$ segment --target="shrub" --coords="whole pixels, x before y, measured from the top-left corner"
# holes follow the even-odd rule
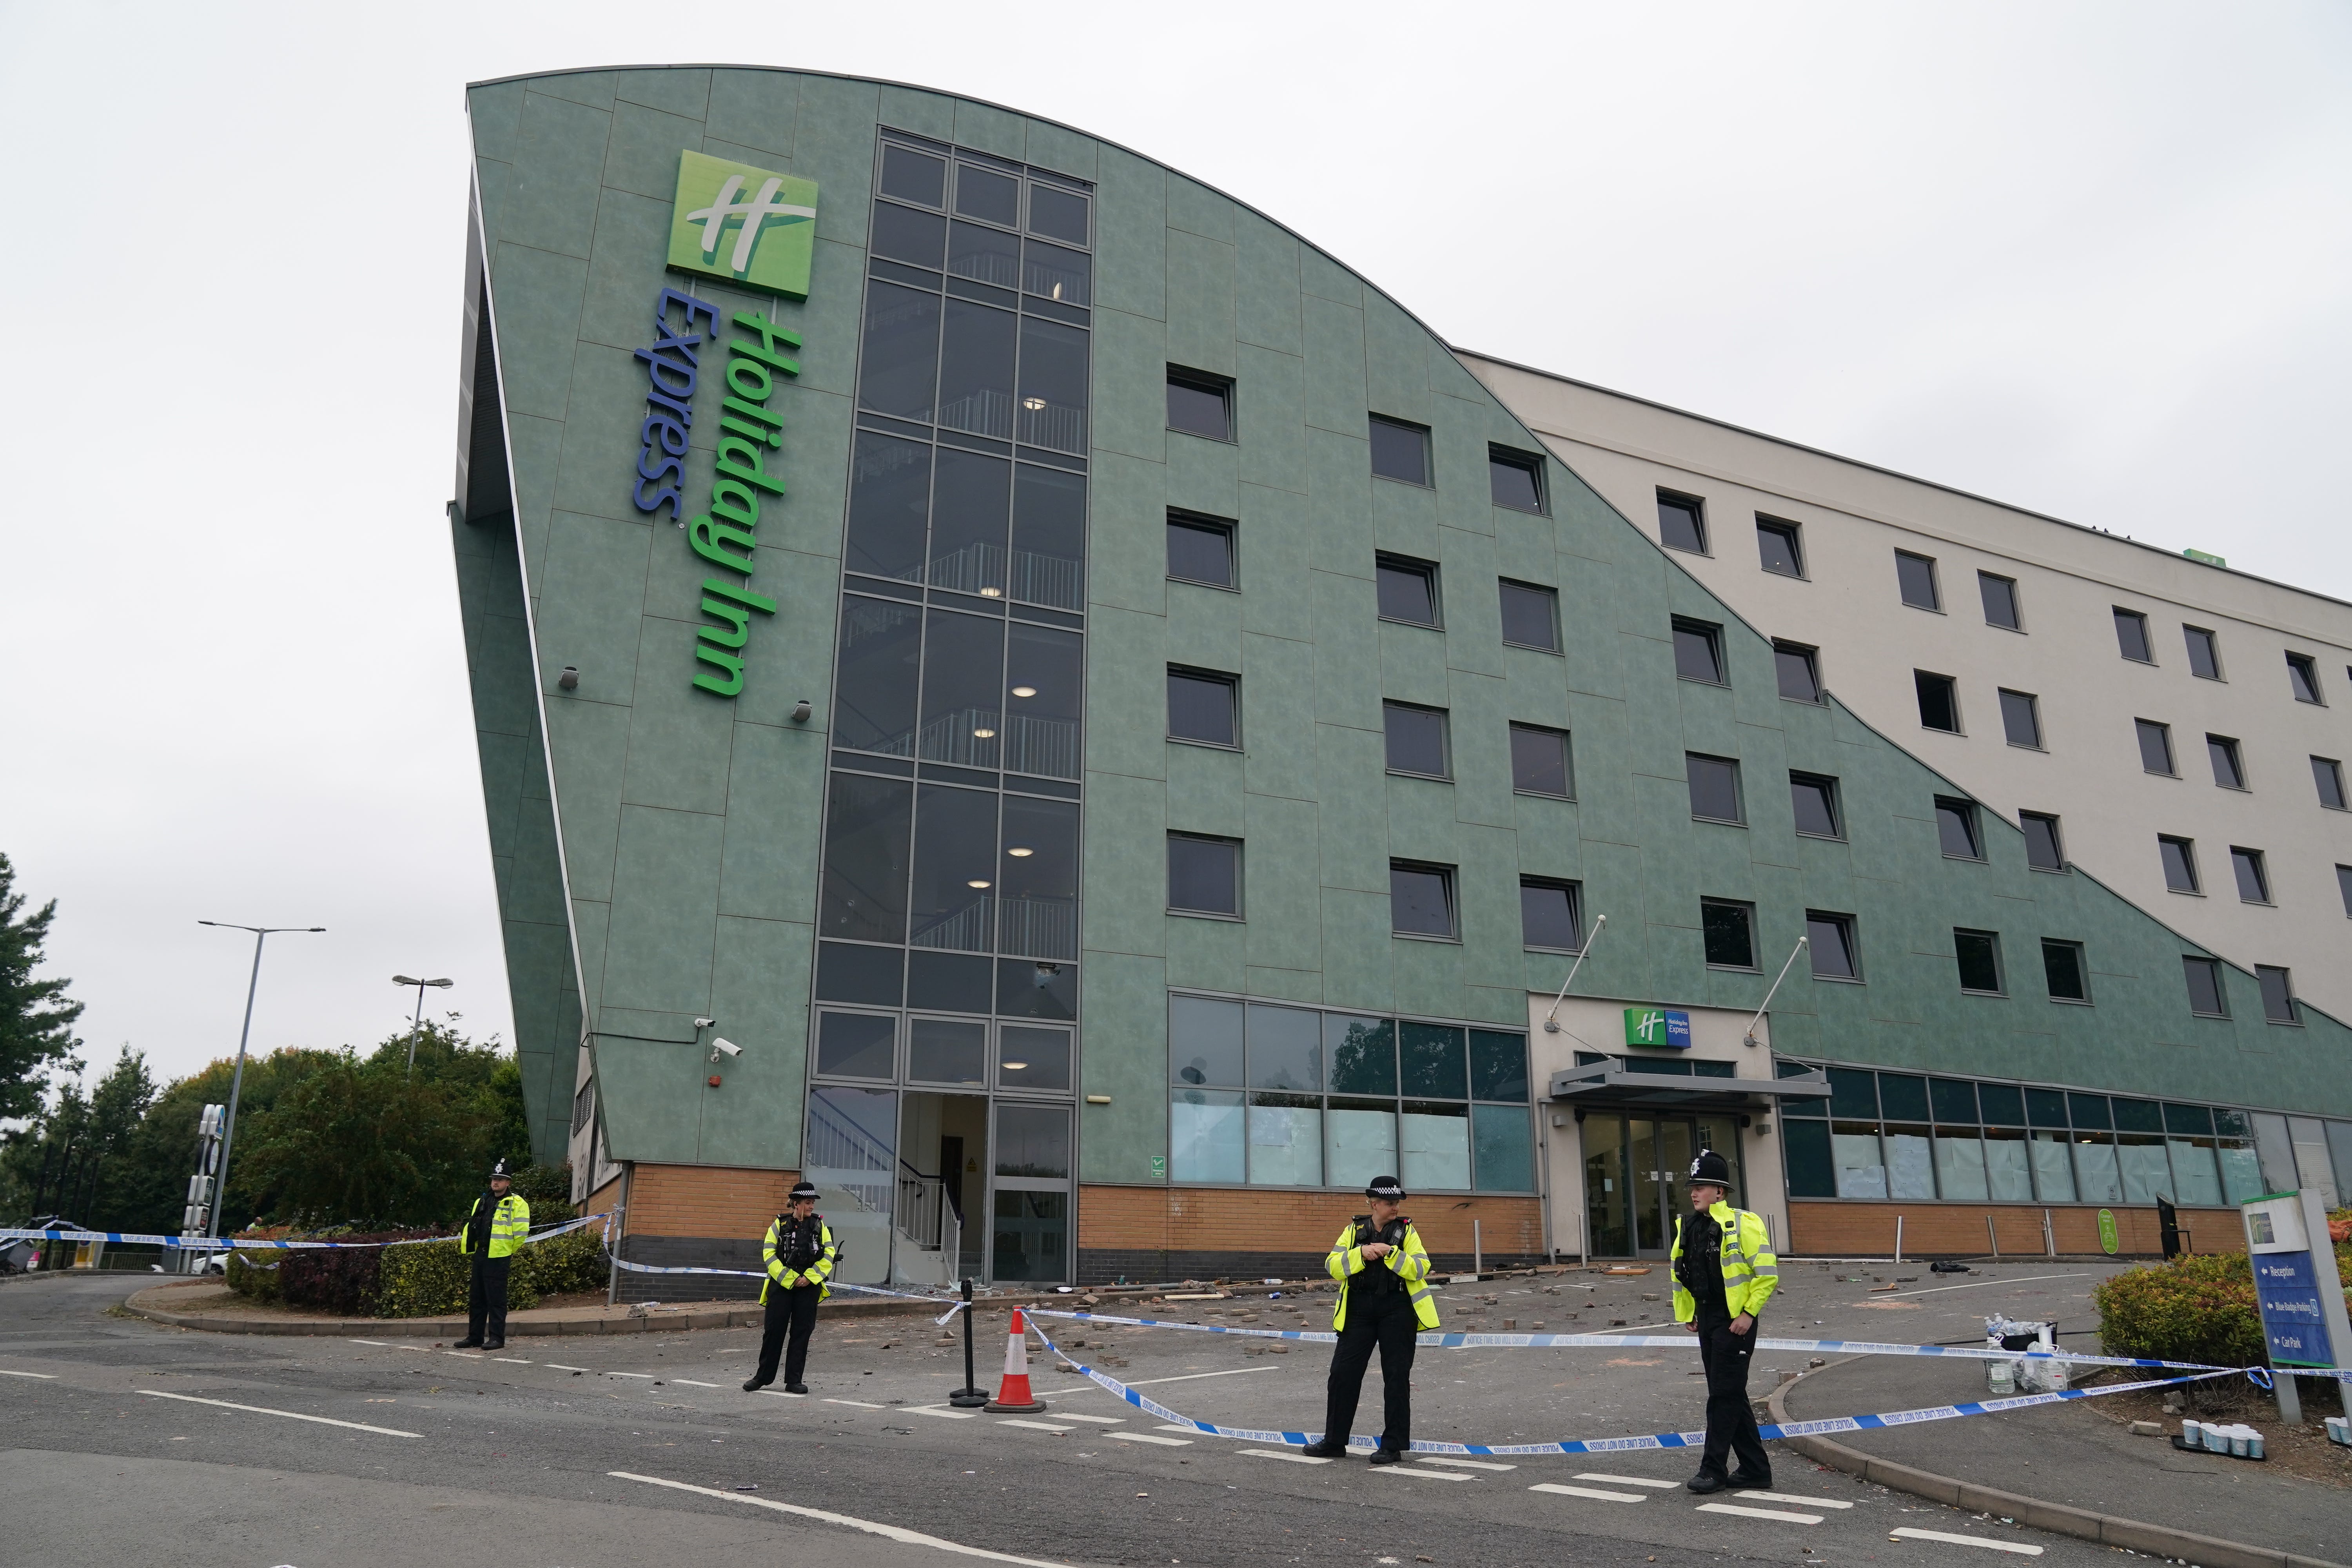
[[[294,1250],[283,1253],[278,1276],[278,1298],[289,1305],[310,1307],[341,1315],[370,1314],[378,1291],[381,1263],[389,1247],[354,1246],[346,1247]],[[377,1242],[414,1237],[418,1231],[361,1232],[327,1231],[302,1237],[352,1243]]]
[[[467,1306],[469,1264],[452,1238],[384,1249],[373,1310],[378,1316],[398,1318],[462,1313]],[[601,1229],[592,1226],[559,1237],[527,1245],[516,1255],[509,1277],[508,1303],[510,1311],[537,1306],[542,1296],[593,1289],[605,1284],[608,1278]]]
[[[2187,1255],[2162,1265],[2137,1268],[2110,1278],[2095,1290],[2104,1345],[2109,1354],[2189,1362],[2234,1367],[2263,1363],[2266,1354],[2250,1262],[2243,1254]]]
[[[570,1201],[572,1173],[569,1162],[553,1164],[532,1164],[522,1169],[514,1177],[513,1191],[530,1205],[533,1226],[541,1228],[577,1217],[577,1211]]]
[[[258,1302],[265,1303],[278,1300],[281,1272],[274,1261],[257,1266],[244,1249],[231,1249],[225,1266],[225,1281],[233,1291]]]

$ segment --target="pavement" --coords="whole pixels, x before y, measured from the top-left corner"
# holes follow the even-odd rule
[[[1324,1463],[1172,1429],[1034,1354],[1032,1375],[1049,1410],[1031,1418],[950,1410],[962,1354],[922,1318],[822,1318],[804,1398],[739,1390],[757,1349],[757,1331],[737,1327],[514,1341],[496,1358],[366,1331],[305,1339],[215,1335],[109,1313],[138,1281],[67,1275],[0,1287],[0,1430],[16,1507],[3,1530],[20,1560],[65,1564],[167,1560],[201,1568],[323,1568],[498,1546],[501,1559],[583,1568],[637,1563],[944,1563],[955,1555],[1057,1563],[1582,1564],[1709,1562],[1969,1563],[1991,1552],[2068,1565],[2116,1559],[2115,1549],[1930,1502],[1776,1451],[1776,1495],[1697,1499],[1680,1489],[1694,1457],[1658,1451],[1371,1468],[1357,1458]],[[1695,1429],[1704,1422],[1695,1354],[1676,1350],[1423,1352],[1415,1368],[1416,1436],[1485,1444]],[[1052,1320],[1046,1327],[1073,1352],[1192,1417],[1252,1426],[1319,1426],[1326,1348],[1152,1330],[1116,1330]],[[1997,1304],[2014,1312],[2084,1289],[2111,1265],[2004,1265],[1982,1309],[1861,1301],[1869,1270],[1797,1264],[1768,1332],[1885,1339],[1958,1338]],[[1444,1292],[1447,1327],[1638,1331],[1671,1321],[1662,1268],[1647,1275],[1495,1280]],[[1163,1302],[1155,1312],[1257,1326],[1327,1326],[1328,1297]],[[2073,1409],[1947,1423],[1963,1447],[2038,1441],[1986,1435]],[[1005,1329],[999,1307],[979,1320],[982,1386],[992,1388]],[[1906,1385],[1854,1384],[1859,1410],[1923,1404]],[[1806,1379],[1809,1415],[1843,1403],[1833,1378]],[[2151,1466],[2105,1504],[2139,1503],[2163,1460]],[[1759,1352],[1756,1393],[1772,1384],[1766,1366],[1806,1358]],[[2082,1302],[2068,1297],[2062,1321],[2087,1328]],[[1903,1362],[1943,1378],[1969,1369]]]

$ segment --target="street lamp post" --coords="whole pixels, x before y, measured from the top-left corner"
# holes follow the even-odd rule
[[[397,974],[392,977],[393,983],[402,986],[414,986],[417,988],[417,1000],[410,1040],[408,1045],[406,1076],[413,1076],[414,1059],[417,1037],[421,1025],[421,1014],[424,988],[447,988],[453,985],[453,980],[448,978],[423,979]]]
[[[207,1223],[206,1238],[218,1238],[221,1217],[221,1194],[225,1193],[239,1098],[263,944],[268,935],[282,932],[321,933],[325,928],[260,928],[234,923],[200,921],[198,924],[219,929],[236,929],[255,932],[257,940],[243,1026],[234,1073],[214,1201]]]

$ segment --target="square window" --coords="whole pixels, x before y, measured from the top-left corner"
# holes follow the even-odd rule
[[[2288,653],[2285,657],[2290,675],[2291,690],[2296,700],[2319,706],[2322,702],[2315,661],[2306,655]]]
[[[2221,680],[2224,679],[2221,670],[2216,633],[2209,629],[2183,625],[2183,630],[2189,665],[2193,675],[2205,679]]]
[[[1425,426],[1373,415],[1369,419],[1371,467],[1374,476],[1425,488],[1432,487],[1429,433]]]
[[[2121,656],[2127,660],[2150,664],[2155,663],[2146,617],[2143,614],[2116,606],[2112,612]]]
[[[1030,232],[1083,247],[1088,243],[1088,200],[1085,195],[1033,181],[1030,189]]]
[[[1520,886],[1524,947],[1530,949],[1572,952],[1581,951],[1580,889],[1578,883],[1522,877]]]
[[[2015,579],[1979,572],[1981,602],[1988,625],[2017,631],[2023,630]]]
[[[2294,1025],[2301,1023],[2292,991],[2290,971],[2283,967],[2256,965],[2255,972],[2263,995],[2266,1021],[2274,1024]]]
[[[1240,842],[1229,839],[1171,833],[1168,836],[1169,909],[1179,912],[1241,917]]]
[[[1549,652],[1559,652],[1556,589],[1504,579],[1499,581],[1500,625],[1505,644]]]
[[[1807,935],[1813,975],[1816,979],[1860,981],[1853,916],[1810,910],[1807,913]]]
[[[1706,623],[1675,617],[1672,626],[1677,677],[1684,680],[1719,685],[1725,684],[1720,626]]]
[[[1494,505],[1541,515],[1546,510],[1543,479],[1544,464],[1541,457],[1497,446],[1489,446],[1490,494]]]
[[[1436,566],[1433,563],[1398,556],[1380,555],[1376,562],[1377,592],[1380,618],[1431,627],[1440,626]]]
[[[2183,964],[2192,1014],[2207,1016],[2228,1017],[2220,963],[2213,959],[2184,955]]]
[[[1450,777],[1446,714],[1444,710],[1387,701],[1383,706],[1387,771],[1440,779]]]
[[[1661,542],[1666,548],[1705,555],[1707,550],[1703,502],[1698,499],[1660,489],[1655,493]]]
[[[1570,736],[1566,731],[1514,723],[1509,726],[1514,793],[1573,799],[1573,781]]]
[[[937,208],[944,205],[946,163],[943,160],[905,147],[886,143],[883,150],[883,167],[878,187],[881,195]]]
[[[1898,550],[1895,556],[1901,601],[1906,605],[1930,611],[1941,612],[1940,593],[1934,559]]]
[[[1015,177],[959,162],[956,172],[956,212],[1009,227],[1017,226],[1020,183]]]
[[[2237,887],[2242,901],[2266,905],[2272,901],[2267,881],[2265,858],[2261,850],[2232,846],[2230,851]]]
[[[1945,858],[1976,860],[1984,859],[1977,807],[1970,802],[1947,797],[1936,797],[1935,804],[1941,852]]]
[[[1957,930],[1953,932],[1960,988],[1965,993],[1995,995],[2005,994],[2000,967],[1998,933],[1980,931]]]
[[[2029,868],[2034,869],[2059,873],[2065,869],[2058,817],[2050,814],[2020,812],[2020,823],[2026,843]]]
[[[1234,439],[1232,412],[1234,382],[1226,378],[1170,366],[1167,373],[1167,421],[1168,428],[1229,443]]]
[[[896,1018],[889,1016],[825,1011],[819,1015],[816,1073],[823,1075],[889,1080],[896,1077]]]
[[[1774,647],[1779,693],[1785,700],[1819,705],[1824,702],[1818,671],[1817,650],[1810,647],[1775,640]]]
[[[1701,900],[1702,931],[1706,963],[1710,968],[1757,969],[1754,932],[1754,905],[1746,902],[1705,899]]]
[[[1168,669],[1168,731],[1170,738],[1218,746],[1238,746],[1237,678],[1232,675],[1171,666]]]
[[[1402,861],[1391,861],[1391,927],[1394,935],[1449,940],[1457,938],[1454,868]]]
[[[2328,808],[2337,810],[2348,809],[2341,764],[2337,760],[2311,756],[2310,761],[2320,804]]]
[[[2086,963],[2082,943],[2044,938],[2042,944],[2047,993],[2053,1001],[2089,1003]]]
[[[2042,735],[2038,712],[2038,698],[2033,694],[2001,689],[1999,694],[2006,740],[2010,745],[2028,749],[2042,749]]]
[[[1801,530],[1797,523],[1768,519],[1759,514],[1757,523],[1760,564],[1765,572],[1801,580],[1804,576]]]
[[[1694,819],[1744,826],[1739,795],[1738,762],[1686,752],[1686,778]]]
[[[2200,891],[2195,859],[2193,839],[2170,836],[2159,836],[2159,848],[2168,890],[2178,893],[2197,894]]]
[[[2138,746],[2145,773],[2166,776],[2178,776],[2170,741],[2168,724],[2140,719],[2135,721]]]
[[[1952,677],[1915,669],[1915,685],[1922,726],[1927,729],[1956,734],[1961,732],[1956,682]]]
[[[1172,579],[1227,589],[1236,588],[1235,554],[1235,526],[1232,521],[1171,511],[1167,516],[1167,575]]]
[[[1791,772],[1790,780],[1795,830],[1801,835],[1831,839],[1844,838],[1839,808],[1837,781],[1830,776]]]
[[[2239,790],[2246,788],[2239,742],[2236,739],[2208,734],[2206,738],[2209,751],[2209,758],[2217,787]]]

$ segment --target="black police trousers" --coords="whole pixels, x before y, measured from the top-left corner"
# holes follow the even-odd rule
[[[502,1342],[505,1338],[508,1310],[508,1279],[511,1258],[492,1258],[478,1254],[471,1256],[468,1287],[468,1340],[477,1343]]]
[[[1760,1326],[1754,1319],[1747,1334],[1734,1334],[1729,1318],[1705,1312],[1696,1319],[1700,1355],[1706,1383],[1706,1433],[1701,1471],[1725,1476],[1727,1455],[1736,1458],[1738,1473],[1769,1481],[1771,1462],[1762,1444],[1747,1389],[1750,1360]]]
[[[1399,1452],[1410,1448],[1411,1401],[1410,1376],[1416,1352],[1417,1320],[1412,1305],[1401,1291],[1370,1300],[1359,1299],[1351,1290],[1347,1322],[1339,1332],[1328,1376],[1325,1441],[1347,1443],[1359,1404],[1361,1384],[1376,1347],[1379,1352],[1383,1380],[1383,1429],[1380,1446]]]
[[[783,1363],[782,1380],[787,1386],[802,1383],[810,1340],[814,1327],[822,1288],[811,1283],[786,1289],[771,1284],[767,1290],[761,1352],[753,1378],[763,1384],[776,1381],[780,1353]],[[785,1345],[789,1329],[789,1349]]]

